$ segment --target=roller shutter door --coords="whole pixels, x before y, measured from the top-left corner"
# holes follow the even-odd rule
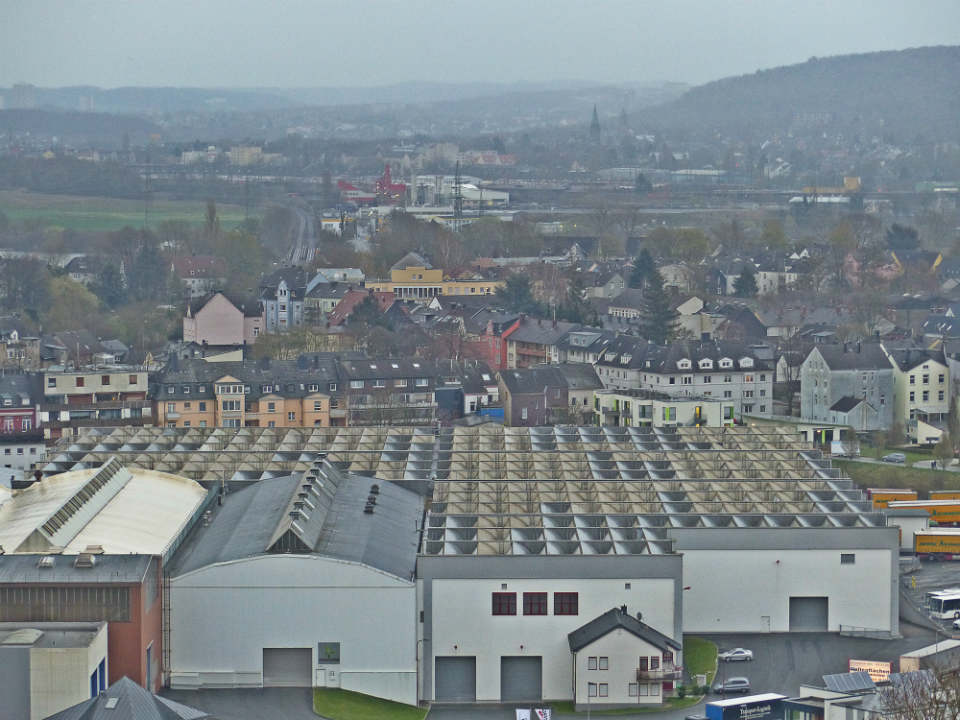
[[[263,687],[312,687],[312,648],[263,648]]]
[[[789,607],[789,628],[791,632],[823,632],[828,630],[828,597],[791,597]]]
[[[476,702],[476,657],[435,657],[435,695],[436,701],[459,702]]]
[[[542,658],[538,656],[533,657],[525,656],[516,657],[504,656],[501,659],[501,701],[540,701],[542,696]]]

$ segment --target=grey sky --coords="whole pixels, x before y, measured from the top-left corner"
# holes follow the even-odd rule
[[[22,81],[47,86],[89,84],[109,87],[126,85],[241,86],[368,86],[410,81],[538,81],[576,79],[616,82],[676,80],[696,83],[826,55],[927,45],[960,44],[960,0],[481,0],[10,0],[0,0],[0,86]]]

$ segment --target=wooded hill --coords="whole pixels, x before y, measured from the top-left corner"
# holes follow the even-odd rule
[[[649,122],[697,134],[718,132],[743,138],[769,137],[774,134],[837,131],[848,133],[852,139],[878,136],[895,143],[960,139],[960,46],[941,46],[811,59],[804,63],[758,71],[754,74],[722,79],[691,89],[675,100],[643,114]]]

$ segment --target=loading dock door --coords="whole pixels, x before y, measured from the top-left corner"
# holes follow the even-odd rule
[[[263,648],[263,687],[312,687],[312,648]]]
[[[476,702],[476,657],[435,657],[435,697],[437,702]]]
[[[524,656],[502,656],[501,661],[501,701],[540,701],[542,696],[542,659],[539,655],[534,657]]]
[[[789,628],[791,632],[823,632],[828,630],[828,597],[791,597],[789,601]]]

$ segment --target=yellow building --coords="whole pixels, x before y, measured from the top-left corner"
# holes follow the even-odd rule
[[[398,299],[428,302],[432,298],[437,296],[478,295],[493,295],[497,288],[503,286],[503,281],[479,279],[453,280],[445,277],[443,269],[434,268],[423,258],[415,253],[409,253],[391,268],[391,276],[389,280],[367,280],[366,287],[376,291],[392,292]]]

